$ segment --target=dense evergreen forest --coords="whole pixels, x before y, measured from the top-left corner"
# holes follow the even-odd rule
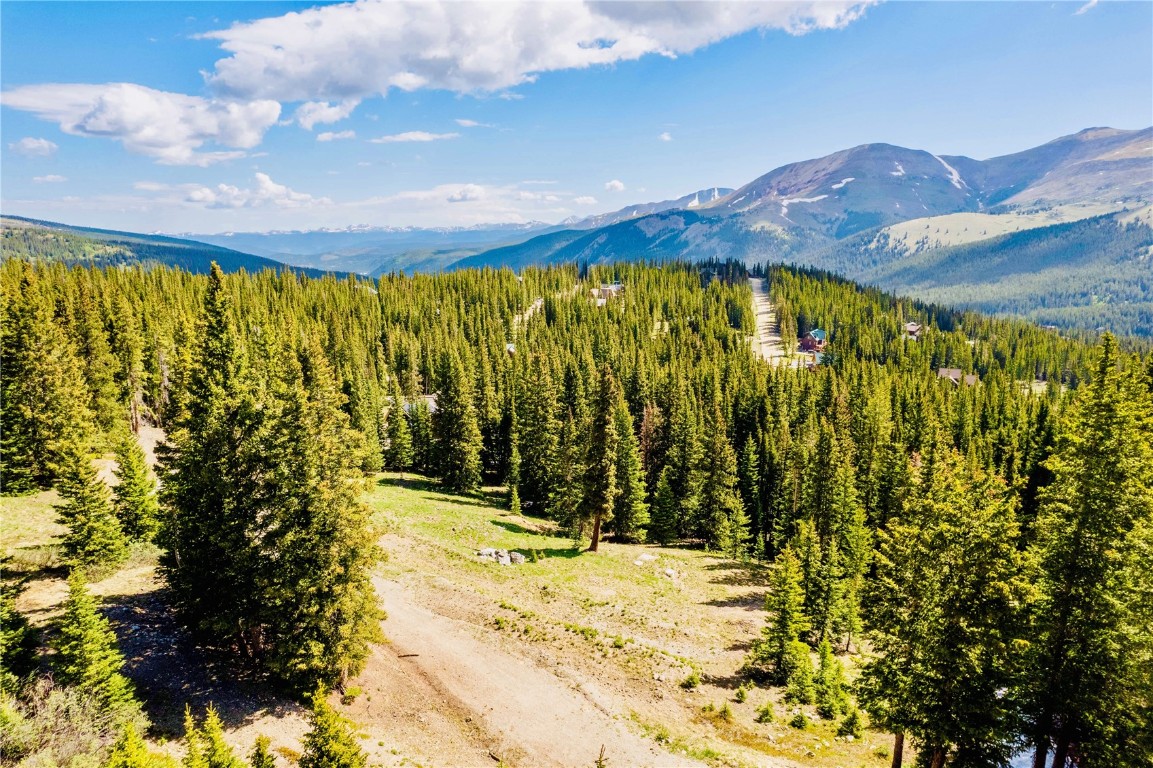
[[[1106,335],[1096,346],[1030,325],[903,300],[815,271],[763,266],[787,347],[816,327],[828,331],[829,344],[820,367],[771,366],[749,351],[755,324],[746,268],[737,262],[486,270],[361,280],[280,272],[195,274],[165,267],[106,268],[10,258],[0,268],[3,303],[0,463],[6,495],[57,487],[69,532],[62,546],[74,571],[50,684],[38,673],[27,625],[12,606],[20,584],[4,586],[3,719],[29,729],[53,695],[108,723],[98,758],[114,766],[158,765],[139,738],[146,724],[124,676],[110,631],[86,591],[85,579],[123,561],[130,540],[155,540],[179,615],[203,644],[303,695],[342,686],[362,669],[381,617],[369,577],[380,555],[358,489],[381,468],[426,473],[458,494],[503,485],[511,508],[555,520],[594,553],[601,538],[698,547],[773,563],[763,631],[740,674],[776,686],[858,735],[863,724],[896,735],[895,766],[906,738],[924,767],[1003,765],[1020,750],[1035,751],[1037,766],[1153,766],[1153,359]],[[315,694],[315,727],[301,765],[357,765],[348,728]],[[202,725],[190,719],[190,765],[237,765],[209,711]],[[146,422],[166,431],[154,490],[130,432]],[[121,482],[111,494],[89,460],[115,451]],[[859,653],[863,672],[849,684],[839,658]],[[977,375],[973,385],[942,378],[941,367]],[[924,326],[916,340],[905,332],[910,321]]]

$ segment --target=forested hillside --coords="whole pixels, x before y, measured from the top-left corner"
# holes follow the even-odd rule
[[[0,257],[99,266],[119,266],[135,264],[161,264],[198,273],[207,273],[213,261],[226,271],[244,270],[255,272],[264,269],[291,269],[314,276],[325,274],[322,270],[287,266],[274,260],[213,245],[175,238],[77,227],[6,216],[0,229]]]
[[[95,627],[83,580],[123,564],[130,540],[154,540],[176,612],[199,640],[262,678],[304,693],[352,684],[380,635],[378,602],[369,579],[379,559],[375,531],[357,492],[381,468],[432,475],[452,494],[500,485],[510,510],[557,522],[593,559],[602,539],[704,548],[733,560],[771,563],[762,635],[733,677],[783,691],[793,728],[834,721],[842,738],[859,738],[866,727],[895,735],[894,765],[905,749],[926,767],[1001,765],[1022,749],[1085,766],[1148,766],[1153,758],[1153,562],[1153,356],[1127,352],[1108,334],[1097,347],[1031,325],[899,299],[820,272],[763,266],[787,348],[816,327],[829,332],[822,366],[771,366],[749,349],[755,325],[746,267],[736,261],[485,270],[361,280],[271,272],[203,275],[164,267],[80,267],[10,258],[0,268],[3,298],[2,467],[6,495],[58,487],[73,594],[60,634],[100,646],[98,655],[56,654],[57,688],[85,702],[78,717],[112,717],[90,751],[96,760],[122,766],[146,725],[119,675],[114,643]],[[4,687],[4,712],[26,724],[51,715],[13,604],[16,588],[5,588]],[[139,476],[126,436],[143,423],[164,429],[158,494],[144,482],[120,482],[113,497],[91,467],[92,456],[115,448],[123,477]],[[337,742],[349,732],[316,695],[316,731]],[[301,765],[324,765],[317,735]],[[971,384],[940,375],[942,367],[976,376]],[[17,742],[5,755],[34,756],[35,748]]]

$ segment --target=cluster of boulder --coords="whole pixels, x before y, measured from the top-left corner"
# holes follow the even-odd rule
[[[490,548],[486,548],[477,551],[477,556],[482,559],[490,560],[494,561],[500,565],[518,565],[523,564],[526,560],[525,556],[519,552]]]

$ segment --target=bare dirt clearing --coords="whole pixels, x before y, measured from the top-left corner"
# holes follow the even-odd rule
[[[872,751],[888,740],[879,734],[851,744],[835,739],[835,724],[817,720],[802,732],[786,725],[793,709],[780,701],[780,690],[752,690],[743,704],[734,700],[742,659],[763,625],[765,570],[760,564],[731,562],[700,551],[604,543],[599,554],[582,553],[543,520],[510,515],[493,497],[454,497],[422,478],[385,475],[365,497],[384,533],[380,542],[389,556],[374,582],[389,616],[382,626],[389,642],[374,649],[363,674],[351,683],[346,700],[331,699],[357,725],[372,765],[498,766],[591,766],[603,744],[610,766],[880,766],[886,762]],[[140,560],[92,587],[102,595],[159,740],[177,738],[185,702],[199,709],[211,702],[219,709],[231,742],[246,752],[259,734],[267,734],[282,757],[297,755],[308,724],[299,704],[200,653],[177,625],[152,560]],[[51,542],[53,493],[0,501],[5,550]],[[66,593],[61,568],[42,568],[20,605],[40,624],[50,623]],[[528,562],[506,567],[476,557],[476,550],[488,546],[523,552]],[[756,708],[772,700],[777,718],[767,725],[754,722]],[[707,704],[718,710],[728,701],[733,717],[727,721],[705,710]],[[702,679],[695,691],[680,686],[694,669]]]

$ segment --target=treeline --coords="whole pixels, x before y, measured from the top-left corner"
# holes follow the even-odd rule
[[[818,326],[830,332],[826,364],[811,370],[769,366],[749,352],[754,323],[745,268],[736,263],[564,267],[340,280],[271,273],[199,276],[168,269],[83,269],[11,260],[0,269],[5,304],[3,441],[0,446],[7,493],[75,482],[66,457],[109,446],[116,431],[145,420],[166,429],[157,542],[182,616],[204,639],[304,690],[356,674],[376,627],[375,602],[365,576],[377,555],[355,492],[358,479],[383,468],[432,474],[457,492],[504,484],[511,507],[556,520],[595,550],[600,538],[695,545],[778,564],[769,628],[748,669],[795,689],[798,702],[824,692],[823,714],[859,723],[835,656],[855,650],[871,655],[858,694],[874,725],[909,735],[935,765],[996,764],[1025,737],[1089,765],[1145,765],[1151,752],[1140,728],[1149,722],[1148,643],[1138,632],[1148,583],[1136,564],[1150,531],[1149,359],[1126,358],[1124,375],[1111,340],[1103,352],[1030,325],[904,301],[816,272],[764,267],[785,335],[795,338]],[[1069,553],[1099,545],[1106,570],[1080,582],[1074,603]],[[1064,530],[1097,531],[1089,516],[1123,508],[1106,538],[1065,542]],[[1106,398],[1114,411],[1096,427],[1105,448],[1084,449],[1093,397]],[[1069,626],[1092,615],[1086,653],[1073,653]],[[978,376],[974,386],[938,378],[942,366]],[[1089,680],[1109,696],[1086,699],[1069,680]],[[1100,490],[1087,509],[1077,482]],[[904,338],[910,320],[923,325],[919,340]],[[821,669],[812,670],[809,648],[823,649]],[[1116,460],[1107,466],[1077,464],[1102,455]]]

